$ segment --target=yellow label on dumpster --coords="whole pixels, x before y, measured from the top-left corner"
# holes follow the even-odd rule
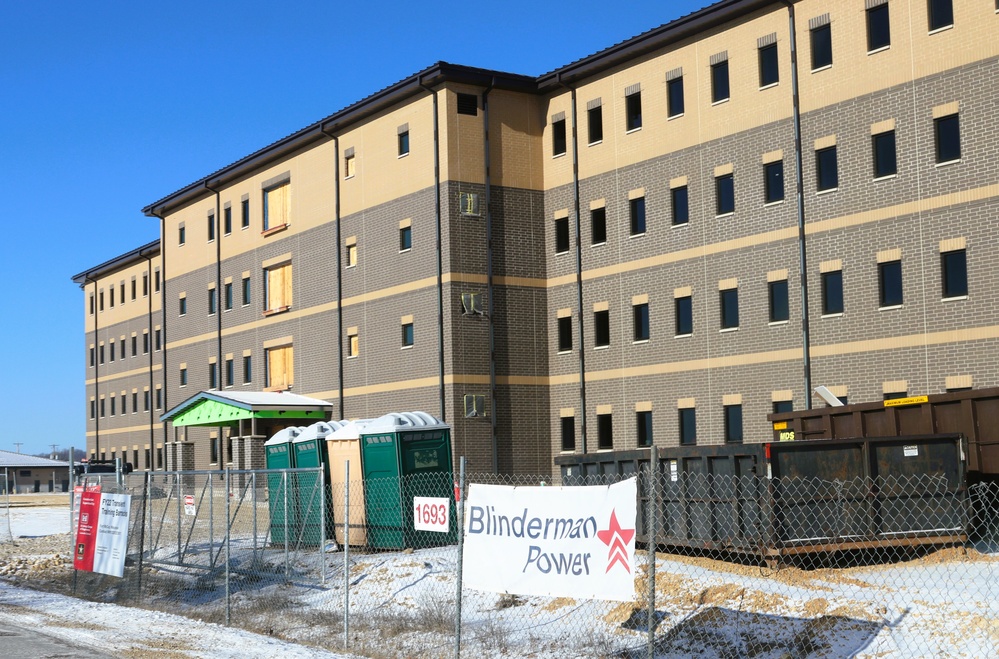
[[[891,399],[883,401],[884,407],[902,406],[926,403],[928,402],[928,396],[924,395],[923,396],[919,396]]]
[[[784,430],[787,428],[787,424],[786,420],[781,422],[774,422],[773,425],[773,430]]]

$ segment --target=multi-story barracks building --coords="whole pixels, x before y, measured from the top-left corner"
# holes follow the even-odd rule
[[[204,391],[246,399],[249,392],[289,392],[324,402],[333,418],[372,418],[390,411],[424,410],[452,424],[454,454],[467,456],[469,471],[548,473],[558,454],[641,447],[764,441],[772,437],[767,413],[807,408],[818,384],[850,402],[999,385],[999,292],[992,286],[998,254],[999,147],[994,126],[999,109],[999,16],[996,0],[725,0],[536,78],[440,62],[148,205],[142,212],[159,222],[160,239],[74,277],[84,291],[88,451],[97,457],[125,456],[139,468],[250,466],[255,448],[230,428],[173,427],[170,412]]]

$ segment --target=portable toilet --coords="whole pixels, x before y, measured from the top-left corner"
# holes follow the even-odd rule
[[[348,422],[335,431],[326,438],[332,495],[332,509],[335,522],[335,539],[340,545],[361,546],[367,545],[367,520],[364,499],[360,435],[373,420],[361,419]],[[349,519],[345,508],[347,485],[345,481],[345,464],[349,460],[351,467],[350,487],[351,491]],[[344,539],[343,523],[346,519],[349,525],[348,540]]]
[[[457,539],[455,512],[453,497],[453,472],[449,426],[433,416],[423,412],[385,414],[366,426],[361,434],[362,467],[365,484],[365,499],[368,527],[368,544],[374,548],[396,549],[429,547],[455,543]],[[442,500],[447,506],[447,532],[417,530],[414,517],[414,497],[426,497]]]
[[[344,423],[336,421],[327,422],[321,421],[307,427],[292,440],[295,468],[322,467],[322,482],[316,472],[292,473],[293,486],[291,489],[301,525],[300,536],[294,539],[308,546],[318,546],[322,540],[332,537],[332,511],[329,486],[330,480],[329,466],[325,446],[325,439]],[[326,532],[324,539],[322,514],[323,510],[327,511]]]
[[[294,498],[288,496],[290,488],[282,473],[267,473],[267,480],[271,541],[276,544],[285,544],[285,528],[294,529],[297,519],[295,512]],[[265,465],[268,470],[277,469],[289,469],[295,467],[292,440],[301,433],[302,427],[290,427],[281,430],[264,443]]]

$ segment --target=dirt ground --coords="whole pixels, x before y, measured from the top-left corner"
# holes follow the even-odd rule
[[[69,506],[69,493],[34,493],[32,494],[18,494],[0,495],[0,508],[5,508],[9,504],[11,508],[38,506],[48,507]]]

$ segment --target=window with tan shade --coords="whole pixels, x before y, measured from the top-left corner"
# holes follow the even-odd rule
[[[294,376],[293,353],[293,345],[274,347],[265,349],[266,361],[265,390],[287,390],[293,385]]]
[[[292,263],[287,263],[265,269],[265,282],[264,303],[265,313],[284,311],[292,307]]]
[[[263,230],[266,231],[289,224],[290,181],[280,185],[264,190],[263,217]]]

